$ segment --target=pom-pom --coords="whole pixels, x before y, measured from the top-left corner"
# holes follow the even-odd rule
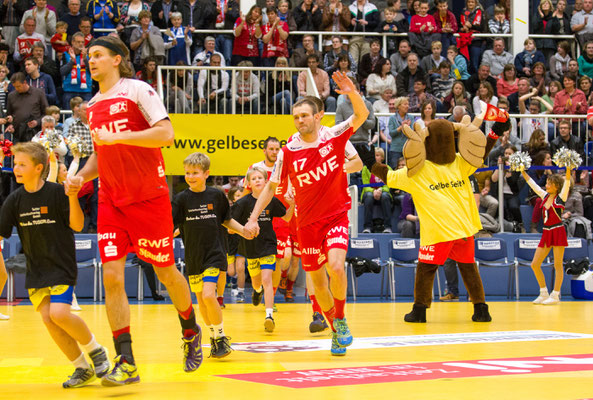
[[[43,136],[40,137],[39,142],[46,147],[46,148],[50,153],[56,150],[60,146],[62,142],[62,138],[60,134],[55,130],[51,129],[52,130],[47,130],[43,132]]]
[[[92,145],[90,146],[85,143],[80,136],[74,135],[69,137],[66,141],[74,157],[82,158],[90,156],[93,150]]]
[[[564,167],[572,169],[577,169],[582,163],[582,159],[580,155],[576,151],[567,149],[568,148],[563,147],[556,152],[553,157],[553,162],[559,167]]]
[[[531,162],[532,162],[531,158],[527,152],[516,152],[509,157],[509,162],[511,171],[517,171],[528,170],[531,166]]]
[[[11,147],[13,146],[13,144],[10,140],[6,139],[2,140],[0,140],[0,148],[2,151],[5,157],[13,156],[12,155]]]

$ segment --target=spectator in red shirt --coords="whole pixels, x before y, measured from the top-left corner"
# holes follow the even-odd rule
[[[233,45],[233,49],[231,61],[231,65],[237,65],[242,61],[251,61],[254,66],[260,66],[260,58],[258,45],[258,41],[262,36],[261,28],[262,14],[260,6],[252,6],[246,16],[241,13],[241,16],[235,21],[234,32],[235,39]]]
[[[437,25],[433,16],[428,14],[429,6],[427,0],[422,0],[420,4],[419,13],[411,18],[409,39],[412,45],[420,57],[421,58],[431,54],[431,42],[439,40],[440,34],[436,33],[437,29]]]
[[[442,44],[442,50],[441,54],[443,57],[447,57],[447,50],[450,45],[455,45],[456,41],[453,34],[458,32],[458,27],[455,15],[450,11],[448,9],[448,0],[437,0],[437,12],[433,15],[436,25],[436,32],[441,34],[440,40]]]
[[[289,28],[287,23],[279,19],[277,15],[277,9],[273,5],[272,7],[268,7],[266,11],[268,19],[268,23],[262,27],[262,39],[264,43],[263,55],[262,56],[264,66],[274,66],[277,58],[280,57],[289,57],[287,42],[287,40],[289,33]]]

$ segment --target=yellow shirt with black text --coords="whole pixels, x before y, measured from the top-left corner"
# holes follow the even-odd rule
[[[421,170],[411,178],[407,176],[407,167],[394,171],[387,172],[387,185],[391,188],[396,188],[410,193],[419,217],[420,225],[420,244],[423,246],[460,239],[472,236],[482,228],[478,211],[468,176],[474,173],[476,168],[463,159],[458,153],[454,162],[444,165],[439,165],[427,160]]]

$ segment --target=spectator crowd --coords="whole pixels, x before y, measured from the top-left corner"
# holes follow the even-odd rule
[[[289,114],[292,103],[311,92],[310,84],[314,84],[327,112],[336,112],[336,120],[346,119],[353,111],[348,99],[338,94],[331,73],[341,71],[353,79],[371,112],[368,121],[351,137],[353,142],[374,144],[378,156],[394,168],[402,165],[403,125],[425,127],[443,113],[452,121],[479,114],[487,103],[516,114],[533,114],[529,117],[512,120],[512,128],[500,141],[488,161],[488,166],[506,162],[511,152],[528,150],[537,165],[552,165],[547,156],[562,146],[576,150],[584,156],[590,130],[584,116],[593,104],[593,0],[578,0],[569,5],[565,0],[530,0],[530,33],[551,35],[544,39],[526,39],[523,48],[509,53],[509,38],[498,36],[511,33],[510,17],[511,0],[465,0],[464,4],[442,0],[355,0],[351,2],[336,0],[263,0],[242,14],[237,0],[168,0],[119,2],[111,0],[62,0],[57,9],[43,0],[0,0],[0,127],[15,142],[30,140],[46,129],[56,130],[67,139],[73,134],[91,141],[83,108],[97,90],[90,76],[87,48],[93,39],[105,35],[117,35],[130,47],[136,77],[157,88],[157,65],[183,66],[244,67],[233,76],[223,69],[178,69],[162,75],[166,105],[171,113],[248,113]],[[358,183],[376,183],[375,188],[363,191],[361,203],[382,209],[385,230],[397,229],[418,232],[412,199],[379,186],[372,175],[364,170]],[[522,177],[509,173],[503,178],[505,214],[511,223],[521,223],[518,208],[528,198]],[[496,175],[478,180],[479,201],[485,213],[496,217],[498,197],[492,194],[498,184]],[[590,196],[590,173],[576,175],[575,188]],[[404,215],[396,225],[390,223],[394,203],[413,216]],[[573,35],[581,53],[577,58],[570,41],[553,35]],[[583,118],[547,118],[545,114],[581,114]],[[286,71],[288,67],[308,68],[313,80],[307,79],[307,72]],[[365,229],[372,230],[373,210],[365,217]],[[59,110],[72,110],[72,116],[63,122]],[[5,194],[15,184],[3,182]],[[263,73],[255,68],[259,67],[276,67]],[[326,32],[318,43],[319,35],[304,32]],[[61,157],[68,163],[70,154]]]

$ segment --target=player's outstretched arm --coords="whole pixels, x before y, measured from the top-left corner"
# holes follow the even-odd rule
[[[172,124],[170,120],[165,119],[158,122],[150,128],[141,131],[131,132],[119,132],[113,133],[103,129],[97,130],[93,135],[94,140],[97,145],[108,145],[121,144],[151,148],[158,148],[173,145],[174,133]]]
[[[239,223],[235,219],[231,218],[230,220],[224,221],[222,225],[228,229],[229,229],[229,232],[236,233],[240,235],[246,239],[249,240],[253,239],[254,236],[251,235],[245,231],[244,226]]]
[[[71,194],[68,195],[69,201],[70,216],[69,221],[70,228],[77,232],[81,232],[84,227],[84,215],[80,206],[78,198],[78,192],[71,191]],[[76,176],[75,179],[78,178],[79,181],[82,181],[82,178]]]
[[[267,181],[266,185],[262,191],[246,224],[244,228],[246,232],[254,237],[259,234],[259,229],[258,218],[261,213],[270,202],[272,199],[278,185],[277,183],[271,181]]]
[[[344,94],[348,96],[352,104],[354,116],[352,122],[354,132],[365,122],[369,114],[369,111],[366,106],[362,97],[354,84],[346,74],[337,71],[332,74],[333,79],[339,88],[335,91],[340,94]]]

